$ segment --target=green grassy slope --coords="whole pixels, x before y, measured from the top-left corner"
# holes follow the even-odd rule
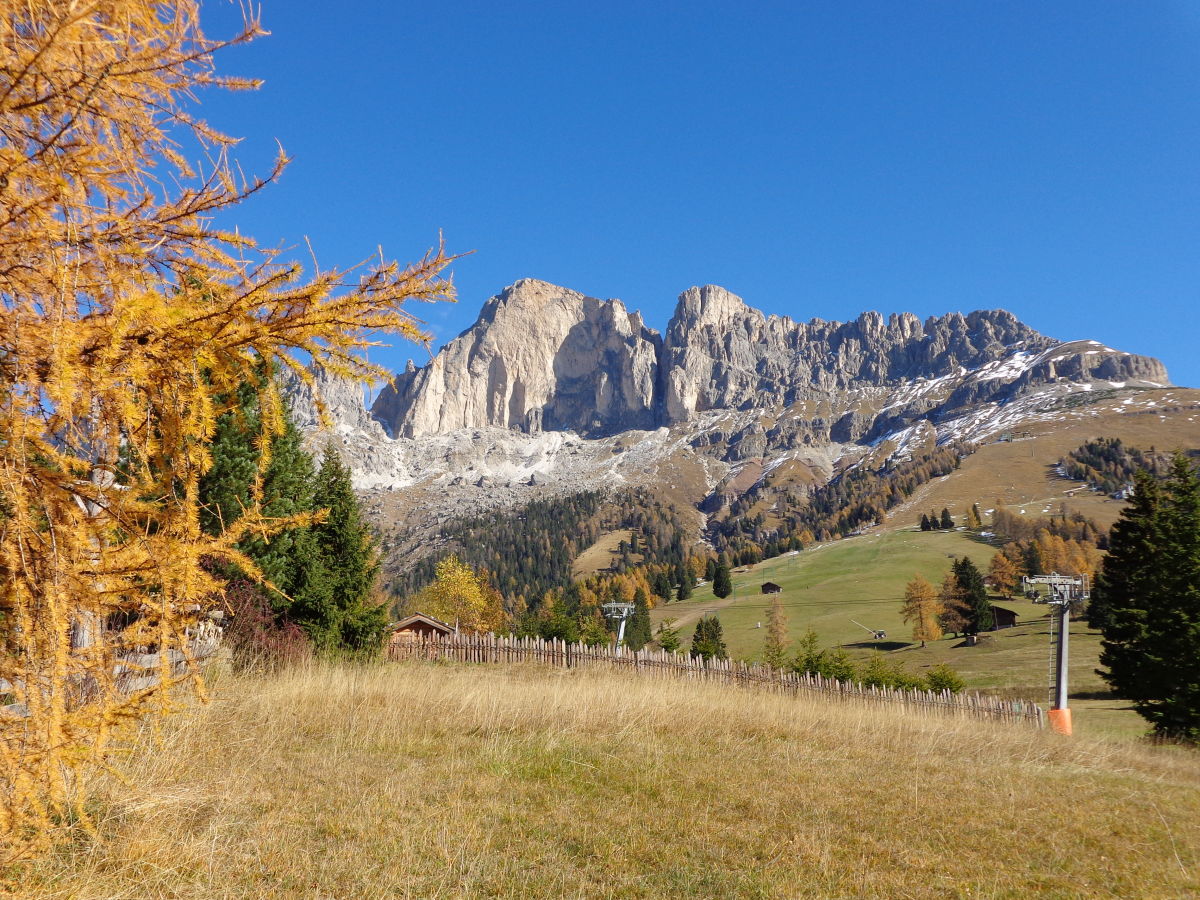
[[[765,636],[771,598],[761,594],[760,585],[767,580],[780,584],[790,637],[795,640],[811,626],[817,633],[822,647],[845,645],[852,656],[865,658],[877,650],[891,653],[909,670],[918,673],[943,661],[959,671],[970,688],[1046,703],[1051,651],[1046,607],[1015,599],[998,603],[1019,613],[1019,627],[986,634],[977,647],[964,647],[961,640],[947,637],[924,648],[910,643],[911,629],[900,618],[905,584],[918,572],[938,586],[954,557],[968,556],[984,571],[995,549],[964,532],[923,532],[904,529],[852,538],[759,563],[748,571],[733,573],[734,595],[723,602],[712,596],[710,585],[699,586],[689,601],[662,606],[651,612],[654,626],[665,619],[676,619],[687,642],[700,615],[713,610],[720,617],[731,657],[759,659]],[[1085,733],[1137,735],[1146,731],[1143,722],[1122,703],[1105,697],[1106,686],[1096,673],[1100,638],[1082,622],[1072,623],[1070,685],[1078,727]],[[887,641],[875,642],[855,621],[887,632]]]

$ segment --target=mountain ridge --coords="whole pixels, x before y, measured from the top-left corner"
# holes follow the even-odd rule
[[[476,323],[447,344],[427,365],[400,373],[377,397],[371,412],[395,437],[414,437],[495,425],[534,434],[544,430],[571,431],[590,438],[678,424],[711,409],[745,409],[824,399],[856,388],[897,386],[917,379],[966,374],[992,363],[1038,359],[1041,367],[997,367],[949,399],[951,407],[1008,398],[1032,386],[1064,380],[1086,383],[1109,380],[1155,387],[1170,386],[1166,370],[1158,360],[1106,348],[1097,342],[1061,342],[1040,334],[1003,309],[930,316],[923,322],[910,312],[883,316],[871,310],[846,323],[813,319],[801,324],[785,316],[766,315],[720,286],[693,287],[683,292],[662,336],[619,300],[602,300],[534,279],[521,279],[486,302]],[[850,429],[855,440],[896,422]],[[1052,361],[1038,356],[1055,346],[1067,349]],[[931,408],[909,410],[909,419],[930,413]]]
[[[320,429],[311,392],[298,378],[284,379],[296,419],[314,447],[334,439],[352,471],[395,567],[436,549],[445,523],[489,509],[519,507],[540,496],[647,486],[688,513],[699,536],[711,517],[726,515],[758,483],[800,497],[852,467],[885,465],[943,445],[985,443],[1010,434],[1127,420],[1130,413],[1194,416],[1200,392],[1171,388],[1161,362],[1086,340],[1063,342],[1041,335],[1002,309],[930,316],[866,312],[846,323],[765,315],[722,287],[695,287],[683,293],[665,334],[659,334],[619,300],[602,300],[533,279],[523,279],[486,302],[477,321],[420,368],[410,363],[367,409],[361,389],[319,372],[315,380],[328,405],[332,430]]]

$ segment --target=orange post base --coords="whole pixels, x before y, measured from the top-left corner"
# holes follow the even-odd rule
[[[1071,710],[1068,708],[1050,709],[1047,713],[1048,719],[1051,729],[1057,733],[1069,736],[1072,735],[1072,725]]]

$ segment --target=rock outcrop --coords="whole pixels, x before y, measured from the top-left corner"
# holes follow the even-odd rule
[[[807,323],[762,314],[720,287],[689,288],[682,296],[665,335],[663,369],[663,410],[667,423],[685,421],[704,409],[763,407],[821,398],[863,386],[881,387],[919,378],[936,378],[961,370],[971,370],[1022,350],[1038,352],[1057,343],[1032,330],[1005,311],[978,311],[965,316],[955,313],[922,321],[911,314],[893,314],[886,320],[877,312],[867,312],[847,324],[814,319]],[[836,431],[856,437],[866,431],[864,423],[845,420]]]
[[[371,411],[397,438],[440,433],[461,429],[500,426],[534,434],[544,430],[570,430],[591,437],[637,428],[652,428],[656,421],[656,390],[661,339],[656,332],[644,326],[639,313],[629,313],[620,301],[596,299],[537,280],[524,279],[487,301],[477,323],[443,348],[430,364],[419,369],[412,365],[379,395]]]
[[[743,457],[765,439],[767,448],[783,447],[782,441],[856,443],[923,421],[942,421],[980,403],[1000,403],[1049,384],[1106,382],[1160,387],[1169,381],[1159,361],[1123,353],[1089,342],[1062,343],[1041,335],[1004,310],[953,313],[921,321],[914,315],[867,312],[845,323],[766,316],[720,286],[692,287],[682,294],[663,338],[617,300],[601,300],[528,278],[488,300],[476,324],[446,346],[426,367],[409,366],[377,399],[371,411],[396,438],[444,434],[467,428],[501,427],[525,432],[572,431],[587,438],[681,424],[712,410],[782,409],[813,402],[825,410],[805,428],[794,425],[765,436],[755,433],[750,446],[732,454]]]

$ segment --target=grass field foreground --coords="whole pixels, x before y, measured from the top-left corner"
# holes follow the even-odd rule
[[[80,838],[46,860],[7,873],[10,888],[21,898],[764,897],[1178,897],[1200,892],[1200,756],[1174,748],[1064,739],[1044,732],[842,706],[704,684],[639,679],[631,675],[518,667],[398,664],[315,668],[268,678],[222,678],[216,685],[217,702],[179,716],[120,764],[129,785],[103,784],[92,806],[103,839]]]

